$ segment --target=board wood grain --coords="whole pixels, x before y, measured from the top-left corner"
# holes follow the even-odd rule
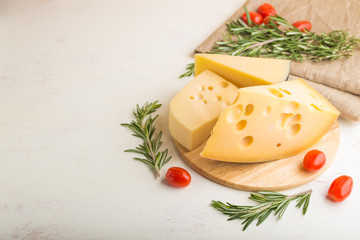
[[[260,163],[235,163],[216,161],[200,157],[200,153],[204,147],[205,143],[191,151],[188,151],[176,142],[174,142],[182,158],[196,171],[205,177],[215,182],[232,188],[249,191],[257,191],[262,190],[277,191],[297,187],[312,181],[326,171],[335,160],[340,140],[340,130],[338,122],[335,122],[328,132],[326,133],[320,141],[311,148],[299,154],[291,157],[273,161]],[[317,172],[307,172],[303,167],[303,158],[310,149],[317,149],[323,151],[326,156],[326,165]]]

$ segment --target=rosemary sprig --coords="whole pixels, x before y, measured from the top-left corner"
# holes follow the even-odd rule
[[[132,135],[139,138],[143,140],[143,143],[139,144],[135,149],[128,149],[124,152],[131,152],[143,155],[143,158],[133,158],[136,160],[142,161],[154,170],[156,177],[160,177],[160,170],[171,158],[171,156],[168,157],[168,148],[160,152],[160,148],[162,144],[161,138],[162,136],[162,132],[161,130],[156,137],[154,122],[159,115],[152,117],[151,114],[161,107],[161,104],[158,104],[158,101],[150,103],[145,102],[144,106],[140,107],[137,104],[136,111],[132,113],[136,120],[133,120],[129,123],[122,123],[121,125],[126,127],[130,129],[133,133]]]
[[[274,211],[274,215],[277,215],[279,220],[281,219],[283,215],[291,201],[296,200],[296,207],[300,208],[303,207],[303,215],[305,215],[308,208],[312,190],[309,190],[298,194],[292,195],[285,195],[277,192],[267,191],[260,191],[256,193],[251,193],[250,199],[260,204],[252,206],[243,206],[235,205],[228,203],[224,203],[220,201],[212,201],[211,205],[216,209],[229,216],[228,221],[236,219],[240,219],[244,221],[242,223],[244,226],[243,231],[247,229],[247,228],[253,221],[257,219],[257,226],[264,222],[267,217]]]
[[[243,21],[239,19],[228,24],[228,32],[222,41],[217,42],[210,53],[219,53],[231,55],[258,57],[265,57],[287,59],[296,61],[311,60],[316,62],[326,60],[334,60],[339,58],[352,56],[353,50],[359,47],[360,39],[353,37],[349,37],[348,33],[342,30],[332,31],[327,34],[323,33],[319,34],[309,31],[302,32],[298,29],[294,27],[286,20],[279,16],[271,16],[272,22],[268,25],[262,24],[258,25],[254,24],[250,27],[246,26]],[[275,22],[281,26],[276,28]]]
[[[186,65],[186,72],[179,76],[179,80],[180,78],[189,77],[195,75],[195,63],[190,63]]]
[[[245,11],[247,15],[248,23],[246,23],[240,18],[227,24],[227,31],[223,35],[223,40],[217,42],[212,49],[207,53],[224,54],[237,56],[260,57],[264,57],[293,60],[298,62],[309,60],[317,62],[325,60],[334,60],[341,58],[352,56],[354,49],[360,48],[360,39],[349,35],[349,33],[343,30],[338,30],[319,34],[309,31],[302,32],[291,24],[285,19],[280,16],[271,16],[270,24],[266,25],[262,23],[259,25],[252,23],[248,15],[246,7]],[[186,73],[182,74],[179,78],[185,77],[189,77],[194,74],[194,64],[187,64]]]
[[[180,75],[179,78],[189,77],[193,75],[194,75],[195,70],[195,66],[194,63],[189,63],[191,64],[187,64],[186,67],[186,72]]]

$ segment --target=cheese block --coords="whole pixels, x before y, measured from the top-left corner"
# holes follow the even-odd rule
[[[215,54],[195,54],[195,76],[208,69],[218,74],[238,87],[243,87],[278,83],[286,80],[289,74],[290,68],[290,60],[264,58],[246,57]]]
[[[221,111],[227,106],[231,105],[234,101],[238,92],[238,88],[218,75],[208,70],[205,70],[185,86],[170,102],[169,121],[169,129],[171,134],[174,139],[188,150],[191,150],[207,140],[213,127],[214,126]]]
[[[237,99],[234,104],[228,107],[221,113],[210,137],[201,153],[201,157],[217,160],[232,162],[261,162],[289,157],[297,154],[311,147],[322,138],[336,120],[339,115],[339,111],[321,95],[303,80],[297,79],[298,80],[289,81],[278,84],[263,86],[250,87],[239,89],[239,94]]]

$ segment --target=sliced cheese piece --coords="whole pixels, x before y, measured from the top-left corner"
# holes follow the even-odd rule
[[[299,79],[272,85],[251,87],[239,89],[239,95],[235,103],[227,108],[221,113],[210,137],[201,153],[202,157],[223,161],[236,162],[260,162],[284,158],[295,155],[309,148],[321,139],[324,134],[328,131],[339,115],[339,111],[321,95],[303,80]]]
[[[169,120],[169,130],[174,139],[188,150],[192,150],[193,149],[207,140],[214,126],[221,111],[227,106],[231,105],[237,96],[238,88],[218,75],[208,70],[206,70],[196,77],[190,82],[174,97],[170,103]]]
[[[243,87],[278,83],[286,80],[289,74],[290,68],[290,60],[265,58],[245,57],[216,54],[195,54],[195,76],[208,69],[216,73],[234,84],[238,87]]]

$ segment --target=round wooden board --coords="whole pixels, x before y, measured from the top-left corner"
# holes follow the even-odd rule
[[[297,187],[307,183],[313,180],[326,171],[335,159],[340,140],[340,129],[337,121],[318,143],[311,148],[320,150],[324,152],[327,158],[325,166],[316,172],[307,172],[303,167],[303,157],[309,149],[295,156],[274,161],[259,163],[235,163],[216,161],[200,157],[200,153],[204,147],[205,143],[191,151],[188,151],[175,141],[175,144],[183,159],[195,170],[207,178],[213,181],[232,188],[249,191],[257,191],[262,190],[277,191]]]

